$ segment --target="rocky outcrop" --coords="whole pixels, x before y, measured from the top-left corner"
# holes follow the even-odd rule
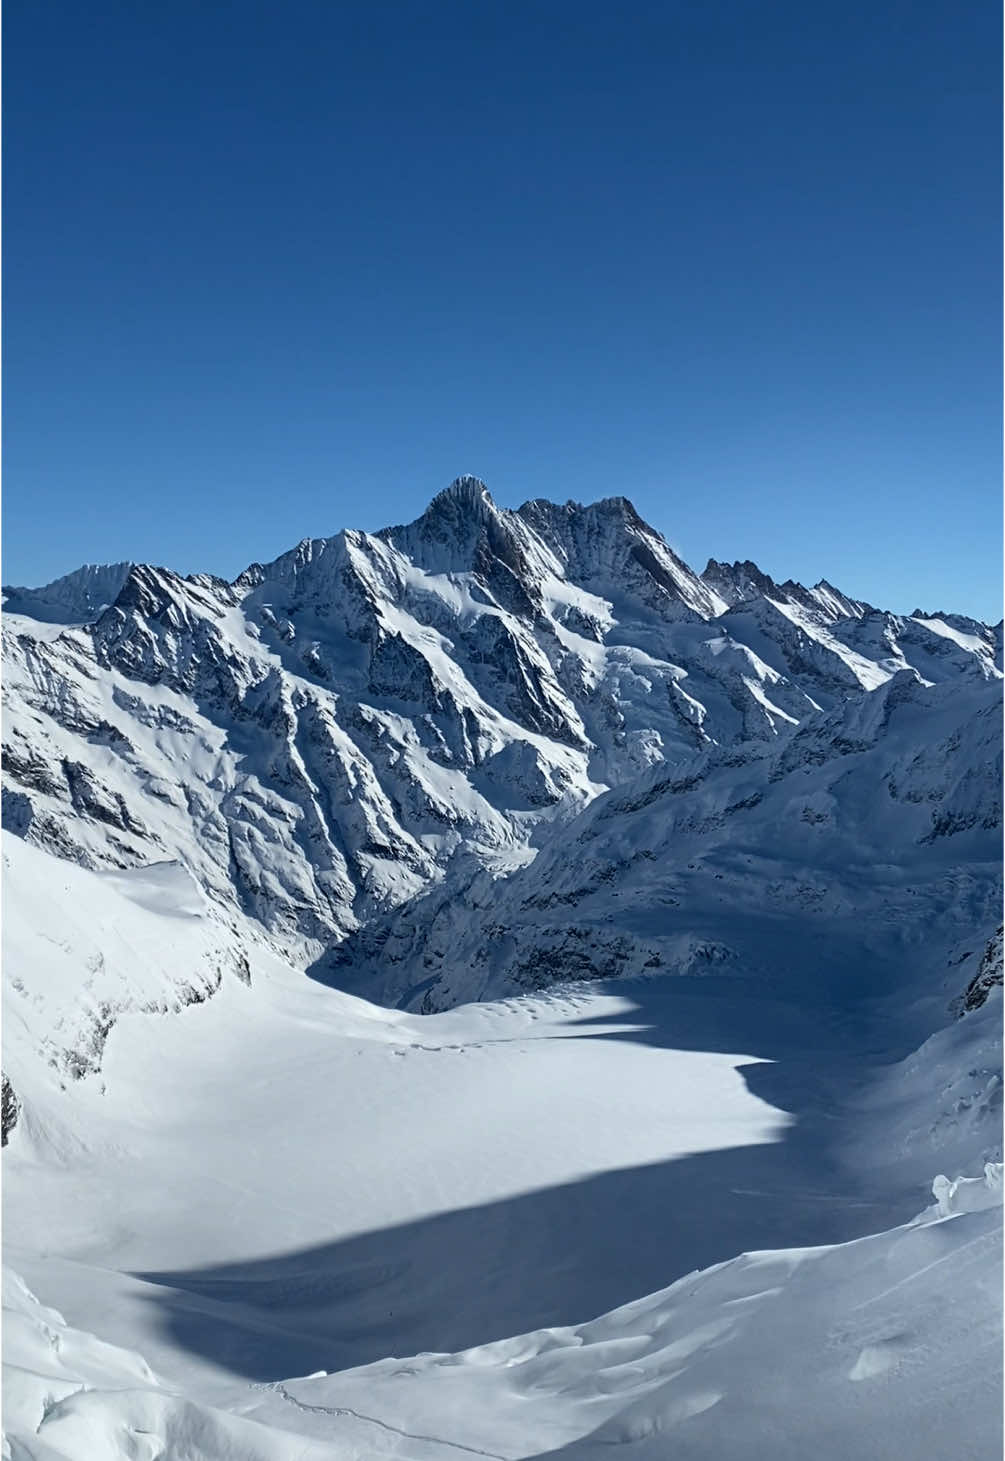
[[[21,1104],[6,1074],[2,1073],[0,1077],[0,1123],[2,1123],[2,1146],[6,1146],[20,1116]]]
[[[981,958],[979,967],[955,1007],[958,1018],[972,1012],[985,1004],[993,988],[1003,986],[1003,928],[1001,926],[988,943]]]

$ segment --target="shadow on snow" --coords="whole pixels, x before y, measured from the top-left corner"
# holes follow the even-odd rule
[[[806,1012],[794,997],[778,998],[753,981],[720,976],[621,981],[600,989],[631,999],[634,1009],[602,1019],[586,1018],[573,1038],[630,1040],[670,1049],[736,1052],[762,1060],[739,1067],[751,1093],[790,1115],[791,1124],[774,1143],[723,1149],[623,1169],[270,1257],[185,1271],[142,1273],[172,1343],[254,1382],[348,1368],[391,1356],[462,1350],[529,1330],[581,1323],[742,1251],[843,1242],[907,1219],[924,1205],[924,1194],[910,1189],[883,1200],[869,1176],[842,1167],[839,1148],[849,1099],[864,1088],[878,1064],[902,1057],[908,1048],[869,1049],[869,1027],[848,1011]]]

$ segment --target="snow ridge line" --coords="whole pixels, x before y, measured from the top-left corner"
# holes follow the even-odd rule
[[[897,1290],[921,1277],[951,1259],[958,1260],[959,1254],[977,1245],[985,1247],[998,1241],[997,1235],[980,1234],[915,1270],[905,1275],[888,1288],[854,1306],[851,1312],[857,1312],[886,1298]],[[955,1213],[939,1221],[950,1221],[964,1214]]]

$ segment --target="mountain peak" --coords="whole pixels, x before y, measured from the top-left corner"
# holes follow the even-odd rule
[[[752,598],[768,595],[777,590],[774,581],[751,560],[735,561],[731,564],[710,558],[701,576],[703,582],[709,586],[731,607]]]
[[[411,523],[383,529],[378,535],[398,544],[420,540],[463,543],[470,547],[472,536],[477,537],[485,520],[496,520],[502,516],[483,481],[476,476],[465,474],[456,478],[433,498],[421,516]]]
[[[474,572],[497,601],[523,616],[533,615],[539,607],[536,574],[526,556],[532,540],[518,515],[497,507],[483,481],[471,474],[458,477],[434,498],[421,516],[412,523],[383,529],[377,535],[427,571],[437,573]]]
[[[631,500],[623,495],[616,495],[601,499],[592,505],[592,510],[603,516],[620,517],[633,524],[640,524],[649,531],[654,531],[641,517]]]
[[[711,587],[732,607],[759,598],[770,598],[796,604],[832,622],[846,618],[858,618],[870,611],[870,606],[852,599],[823,578],[811,589],[790,578],[779,584],[750,560],[723,562],[710,558],[701,576],[702,580]]]
[[[427,511],[446,506],[479,509],[486,507],[495,508],[495,504],[484,481],[471,474],[462,474],[454,479],[449,485],[434,497]]]
[[[128,561],[109,564],[85,564],[70,573],[40,587],[4,586],[4,610],[9,613],[23,613],[40,621],[70,625],[93,622],[106,607],[115,600],[135,566]]]

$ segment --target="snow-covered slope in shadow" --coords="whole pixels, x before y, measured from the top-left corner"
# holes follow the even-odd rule
[[[914,1223],[842,1245],[747,1253],[583,1325],[543,1330],[462,1353],[386,1361],[363,1370],[271,1385],[247,1413],[269,1424],[295,1423],[309,1437],[344,1435],[347,1446],[372,1446],[372,1455],[391,1454],[394,1434],[440,1439],[439,1444],[411,1445],[404,1455],[440,1458],[454,1448],[496,1457],[608,1457],[612,1446],[637,1461],[663,1461],[668,1455],[742,1461],[803,1461],[808,1452],[830,1461],[850,1454],[875,1461],[907,1455],[992,1457],[1002,1448],[998,1383],[1002,1326],[989,1321],[989,1296],[1002,1285],[1000,1166],[965,1191],[973,1211],[931,1210]]]

